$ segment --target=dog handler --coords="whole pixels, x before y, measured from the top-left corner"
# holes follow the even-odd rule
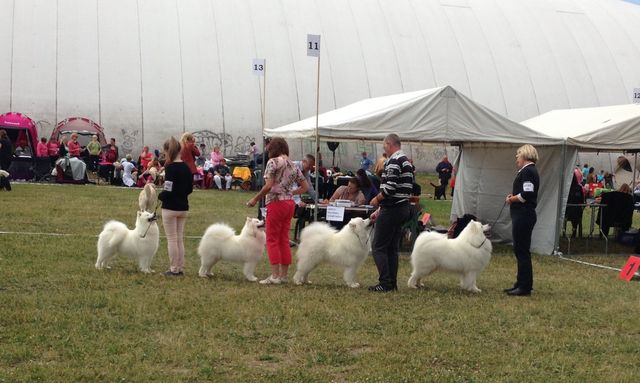
[[[294,194],[304,194],[308,188],[307,181],[299,168],[295,166],[288,156],[289,152],[288,144],[283,138],[275,137],[270,142],[267,148],[269,160],[265,169],[265,184],[258,194],[246,203],[248,207],[252,207],[265,196],[267,213],[266,222],[266,247],[271,266],[271,275],[258,283],[263,284],[279,284],[287,281],[288,269],[291,262],[291,252],[289,244],[289,230],[295,207],[293,199]]]
[[[513,184],[512,194],[508,194],[505,201],[510,207],[510,213],[512,220],[512,232],[514,253],[517,260],[517,280],[513,287],[504,290],[509,296],[530,296],[533,285],[533,275],[530,249],[532,232],[537,220],[536,212],[537,198],[539,187],[539,176],[535,165],[539,157],[536,149],[531,145],[526,144],[517,149],[516,156],[516,164],[519,170]]]
[[[189,166],[180,159],[181,145],[174,137],[170,137],[163,145],[163,149],[166,161],[165,166],[165,180],[163,190],[157,197],[162,203],[162,211],[163,225],[167,239],[168,248],[168,252],[170,260],[170,269],[162,274],[166,276],[180,276],[184,275],[184,260],[185,256],[184,243],[184,228],[189,210],[188,199],[188,195],[192,193],[193,187],[192,181],[193,177]]]
[[[410,218],[410,207],[409,198],[413,190],[414,174],[414,167],[401,149],[401,143],[397,134],[389,134],[383,141],[384,151],[388,158],[383,171],[379,194],[370,201],[371,205],[380,207],[370,217],[376,221],[375,232],[372,247],[373,257],[379,273],[379,284],[368,288],[371,292],[387,292],[397,290],[398,253],[401,236],[401,225]]]

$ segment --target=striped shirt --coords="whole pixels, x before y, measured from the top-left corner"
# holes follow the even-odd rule
[[[414,168],[402,150],[398,150],[387,160],[382,177],[380,189],[384,196],[380,206],[391,206],[402,205],[408,203],[410,197],[413,189],[414,176],[413,172]]]

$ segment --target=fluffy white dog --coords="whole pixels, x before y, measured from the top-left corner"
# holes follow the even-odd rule
[[[343,278],[347,285],[352,288],[356,288],[361,285],[355,281],[356,274],[369,252],[369,237],[371,229],[371,220],[356,217],[343,227],[339,232],[324,222],[315,222],[302,230],[300,244],[296,254],[298,259],[296,272],[293,278],[295,284],[300,285],[304,283],[309,283],[308,278],[309,273],[322,262],[329,263],[344,267]]]
[[[199,277],[207,277],[212,276],[211,269],[219,260],[224,260],[241,263],[244,263],[243,273],[247,280],[256,282],[257,278],[254,274],[256,266],[263,254],[266,242],[266,237],[264,229],[264,222],[255,218],[248,217],[240,234],[236,235],[235,231],[226,224],[219,223],[209,226],[205,232],[200,242],[198,249],[198,253],[201,259],[201,266],[199,272]]]
[[[95,267],[99,270],[105,268],[109,268],[109,264],[113,257],[118,253],[134,258],[138,260],[140,270],[145,273],[152,273],[151,264],[158,248],[159,242],[159,232],[155,212],[139,211],[137,213],[136,227],[130,231],[124,223],[117,221],[111,221],[107,222],[99,236],[97,245],[98,255]]]
[[[466,290],[477,293],[481,291],[476,285],[476,280],[478,276],[488,264],[491,257],[492,245],[483,232],[490,230],[488,226],[472,220],[456,239],[448,239],[446,235],[433,232],[422,233],[416,240],[411,256],[411,262],[413,269],[411,276],[408,281],[408,286],[412,288],[422,287],[421,279],[436,270],[440,269],[460,274],[460,287]]]

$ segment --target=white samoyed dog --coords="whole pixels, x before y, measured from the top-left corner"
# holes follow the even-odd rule
[[[208,277],[212,276],[211,269],[218,261],[223,260],[235,262],[244,263],[243,273],[247,280],[254,282],[258,280],[254,274],[256,266],[263,254],[266,242],[266,235],[264,229],[264,221],[247,217],[245,224],[240,234],[236,235],[234,229],[225,224],[219,223],[209,226],[205,232],[199,244],[198,253],[201,259],[201,265],[199,272],[199,277]]]
[[[476,280],[478,276],[489,263],[492,251],[492,245],[483,232],[490,230],[488,226],[472,220],[456,239],[448,239],[446,234],[431,232],[422,233],[416,240],[411,256],[411,262],[413,270],[407,285],[412,288],[422,287],[421,279],[437,269],[453,272],[460,275],[460,287],[466,290],[477,293],[482,292],[476,285]]]
[[[293,279],[296,286],[305,283],[309,283],[308,276],[311,271],[321,263],[325,262],[344,267],[343,278],[347,285],[352,288],[356,288],[361,285],[355,280],[357,272],[369,253],[369,240],[371,228],[371,220],[358,217],[352,219],[339,232],[328,224],[323,222],[316,222],[303,229],[299,246],[297,252],[297,269]]]
[[[156,219],[156,214],[152,212],[142,211],[137,211],[136,227],[130,231],[124,223],[117,221],[111,221],[107,222],[99,236],[97,245],[98,255],[95,267],[99,270],[105,268],[109,268],[109,264],[113,257],[118,253],[137,259],[141,271],[145,273],[152,273],[151,264],[158,248],[159,242],[159,231]]]

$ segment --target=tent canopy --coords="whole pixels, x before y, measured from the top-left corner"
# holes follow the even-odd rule
[[[96,135],[101,146],[103,146],[107,144],[106,138],[104,134],[103,129],[99,124],[87,118],[81,117],[70,117],[59,122],[53,130],[50,137],[59,141],[61,135],[68,135],[72,133],[77,133],[79,136],[79,141],[82,146],[86,146],[91,139],[91,135]]]
[[[374,141],[382,141],[387,134],[394,133],[398,134],[403,142],[494,143],[505,143],[509,144],[526,143],[537,145],[556,145],[562,143],[562,138],[553,138],[528,128],[504,117],[471,100],[450,86],[436,88],[375,98],[366,99],[320,115],[318,119],[318,134],[321,139],[343,141],[351,140]],[[267,136],[280,136],[286,138],[315,138],[316,118],[314,116],[303,120],[277,128],[264,130]]]
[[[554,110],[520,123],[542,134],[554,136],[563,135],[569,145],[577,146],[581,150],[616,151],[636,150],[640,149],[640,104],[619,105],[602,107]]]
[[[24,137],[31,148],[33,154],[37,146],[38,136],[35,122],[31,118],[21,113],[13,112],[9,112],[4,114],[0,115],[0,128],[7,130],[14,145]],[[15,133],[11,135],[11,131],[15,131]]]

